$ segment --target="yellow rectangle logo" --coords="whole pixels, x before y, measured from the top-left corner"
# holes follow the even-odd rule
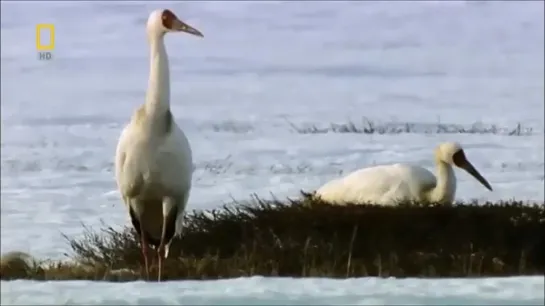
[[[55,32],[54,25],[52,24],[37,24],[36,27],[36,47],[38,51],[51,51],[54,49],[55,43]],[[41,30],[49,30],[50,36],[49,44],[47,45],[42,45],[41,40]]]

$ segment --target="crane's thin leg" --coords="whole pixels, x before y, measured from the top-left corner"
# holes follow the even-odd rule
[[[150,281],[149,280],[149,262],[150,260],[149,247],[145,232],[144,231],[142,225],[141,227],[141,248],[144,258],[145,267],[146,275],[146,280]]]
[[[158,260],[158,281],[160,282],[162,278],[163,262],[163,261],[165,254],[165,238],[166,226],[167,218],[165,217],[163,221],[162,233],[161,238],[160,244],[157,250]]]
[[[163,219],[163,223],[161,237],[160,244],[157,249],[158,261],[158,281],[160,282],[162,278],[162,275],[164,259],[166,258],[166,254],[165,250],[167,241],[166,235],[167,231],[167,227],[168,227],[170,222],[172,222],[172,218],[169,217],[171,216],[165,216]]]
[[[168,197],[163,199],[163,220],[161,236],[160,243],[157,249],[158,261],[158,281],[160,282],[162,278],[163,264],[166,255],[165,248],[167,242],[171,239],[174,234],[176,218],[177,212],[175,199]],[[171,232],[173,233],[166,233]]]

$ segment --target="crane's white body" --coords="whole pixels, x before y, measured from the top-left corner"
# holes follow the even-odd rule
[[[176,123],[170,111],[170,91],[169,64],[164,42],[165,33],[174,30],[164,27],[166,21],[170,26],[174,24],[183,31],[191,28],[180,21],[168,10],[156,10],[150,14],[147,25],[147,34],[150,47],[150,74],[145,103],[136,110],[127,126],[122,130],[116,150],[115,165],[115,173],[117,185],[127,209],[145,224],[145,231],[153,238],[160,240],[164,222],[172,209],[176,208],[175,235],[179,235],[182,228],[181,223],[188,199],[191,187],[193,168],[192,153],[188,139]],[[170,240],[165,246],[164,258],[168,256]]]
[[[439,145],[435,150],[436,171],[435,175],[427,169],[413,165],[401,164],[383,165],[360,169],[340,178],[331,181],[325,184],[316,191],[315,195],[324,201],[334,204],[362,204],[393,205],[400,201],[434,202],[447,204],[454,202],[456,191],[456,178],[452,164],[466,170],[484,185],[487,189],[492,190],[489,184],[467,160],[461,147],[458,143],[448,142]]]
[[[402,164],[394,164],[392,165],[383,165],[360,169],[351,173],[344,177],[332,180],[318,189],[316,193],[323,200],[334,204],[359,203],[367,203],[382,205],[393,205],[397,201],[419,201],[429,197],[433,194],[429,193],[437,186],[437,180],[435,175],[426,169],[418,166]],[[439,171],[444,171],[448,178],[445,182],[445,188],[444,193],[447,201],[453,202],[456,190],[456,180],[452,167],[448,166],[444,170]]]
[[[116,178],[117,184],[126,206],[133,205],[132,209],[138,212],[140,208],[130,200],[130,193],[137,184],[141,184],[141,192],[140,197],[156,198],[160,199],[164,196],[182,197],[182,201],[176,202],[179,206],[177,211],[176,230],[178,236],[181,232],[181,223],[191,188],[193,168],[192,153],[189,142],[183,131],[172,121],[172,131],[165,137],[154,137],[154,133],[150,125],[140,121],[147,118],[139,118],[138,110],[129,123],[122,131],[118,144],[116,154]],[[159,223],[153,232],[160,238],[161,228]]]

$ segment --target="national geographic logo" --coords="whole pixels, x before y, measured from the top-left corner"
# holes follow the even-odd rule
[[[36,48],[38,52],[38,60],[51,60],[53,57],[52,52],[55,46],[55,28],[53,24],[36,24]],[[42,38],[47,37],[47,31],[49,34],[49,42],[47,45]],[[44,33],[45,31],[45,35],[41,35]]]

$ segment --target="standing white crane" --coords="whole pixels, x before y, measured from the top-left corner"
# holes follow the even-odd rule
[[[418,166],[402,164],[383,165],[360,169],[349,174],[344,177],[330,181],[316,191],[315,196],[329,203],[342,205],[348,203],[366,203],[382,205],[392,205],[399,201],[437,202],[450,205],[454,200],[456,191],[456,178],[452,165],[464,169],[488,189],[492,191],[490,184],[479,173],[466,158],[464,151],[458,143],[446,142],[437,146],[435,150],[436,175],[424,168]]]
[[[157,251],[158,261],[158,280],[161,281],[163,265],[163,259],[168,257],[169,247],[173,237],[181,232],[181,223],[190,192],[193,168],[192,153],[188,140],[183,132],[176,124],[170,109],[170,93],[169,64],[164,42],[165,34],[171,32],[184,32],[202,37],[202,33],[178,19],[169,9],[152,11],[147,22],[147,36],[150,46],[150,74],[145,103],[135,111],[130,121],[122,132],[117,146],[115,162],[116,181],[123,200],[127,208],[133,225],[141,240],[141,247],[145,263],[146,275],[149,281],[149,271],[150,255],[148,251],[148,244],[153,245]]]

